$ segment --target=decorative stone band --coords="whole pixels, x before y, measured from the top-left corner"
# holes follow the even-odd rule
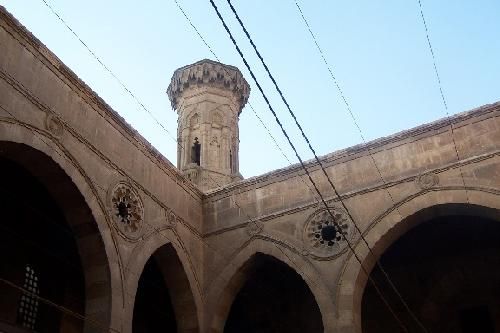
[[[259,234],[263,229],[263,223],[260,221],[252,221],[248,223],[246,227],[246,231],[248,235],[253,236]]]
[[[193,85],[200,86],[205,85],[231,91],[236,95],[240,103],[239,114],[249,99],[250,87],[238,68],[210,60],[204,59],[193,64],[182,67],[176,70],[173,75],[169,86],[167,92],[173,108],[177,110],[178,104],[178,99],[184,90]]]

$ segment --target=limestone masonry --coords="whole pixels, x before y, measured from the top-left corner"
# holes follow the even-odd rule
[[[0,198],[2,205],[0,240],[0,331],[12,333],[41,332],[277,332],[403,332],[422,332],[422,325],[430,332],[500,332],[500,103],[492,104],[320,157],[340,196],[336,196],[316,161],[305,163],[330,208],[322,206],[299,164],[244,180],[239,171],[239,116],[248,100],[251,89],[238,68],[206,59],[175,70],[166,93],[178,115],[177,167],[158,152],[7,11],[0,6]],[[376,263],[378,259],[405,302],[405,307]],[[380,294],[393,309],[391,314]]]

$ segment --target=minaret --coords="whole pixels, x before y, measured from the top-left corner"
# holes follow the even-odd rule
[[[238,123],[240,114],[249,97],[250,88],[238,68],[206,59],[178,69],[174,72],[167,92],[174,110],[178,112],[178,126],[177,135],[178,139],[177,166],[187,178],[197,185],[201,190],[205,191],[242,179],[239,169],[239,136]]]

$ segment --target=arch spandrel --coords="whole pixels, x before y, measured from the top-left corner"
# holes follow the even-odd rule
[[[76,160],[64,146],[25,124],[9,123],[0,123],[0,144],[18,145],[24,149],[31,150],[36,154],[38,154],[58,168],[68,177],[71,183],[82,197],[91,214],[98,232],[98,238],[103,243],[105,260],[101,264],[107,265],[106,272],[99,272],[103,269],[95,267],[86,279],[88,284],[94,278],[101,279],[103,275],[108,275],[108,286],[104,291],[109,300],[103,302],[110,303],[104,306],[93,300],[87,304],[86,314],[88,318],[101,322],[105,321],[104,325],[114,329],[121,327],[120,316],[123,305],[121,275],[120,269],[114,269],[113,265],[121,265],[115,241],[112,236],[112,232],[105,212],[104,205],[98,195],[98,191],[89,180],[83,169]],[[79,238],[77,242],[81,255],[85,256],[86,242],[85,238]],[[66,209],[65,216],[72,221],[71,211]],[[87,235],[88,242],[93,242],[92,238],[97,235]],[[67,205],[63,197],[59,197],[60,204]],[[99,280],[94,282],[98,284],[103,282]],[[92,284],[86,287],[93,289]],[[35,168],[41,168],[38,164]],[[97,307],[92,310],[93,305]],[[84,328],[88,330],[93,328]]]
[[[209,332],[223,332],[224,325],[235,297],[245,281],[243,270],[256,254],[261,254],[270,256],[282,262],[294,271],[302,278],[312,294],[319,308],[322,317],[324,330],[326,332],[333,332],[335,315],[331,292],[323,281],[322,278],[313,266],[304,258],[272,242],[261,239],[255,238],[246,245],[241,251],[231,258],[219,275],[213,279],[213,283],[208,287],[206,311],[206,323]]]
[[[467,188],[467,192],[462,188],[449,189],[443,188],[438,190],[422,192],[418,195],[392,208],[375,219],[366,231],[364,235],[378,259],[390,245],[411,229],[422,222],[438,216],[458,214],[486,216],[495,220],[500,220],[500,203],[498,191],[487,188]],[[336,296],[337,311],[336,315],[337,319],[336,331],[350,333],[361,332],[361,303],[364,291],[368,278],[362,269],[360,264],[353,255],[349,253],[340,276]],[[365,269],[370,272],[375,264],[375,259],[369,252],[364,243],[358,240],[355,249],[362,262]]]

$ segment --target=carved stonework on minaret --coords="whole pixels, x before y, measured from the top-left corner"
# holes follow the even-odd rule
[[[207,190],[222,186],[242,178],[239,172],[239,162],[238,122],[240,114],[249,97],[250,87],[237,68],[209,60],[203,60],[196,63],[180,68],[174,72],[167,92],[173,107],[178,113],[178,134],[179,140],[177,165],[187,178],[197,185],[203,190]]]

